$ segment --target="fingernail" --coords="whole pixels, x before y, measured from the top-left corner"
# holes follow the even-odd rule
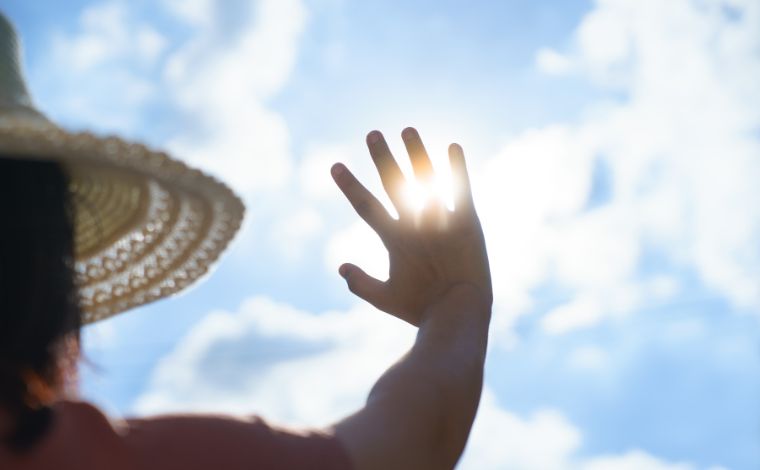
[[[407,139],[412,138],[416,135],[416,130],[412,127],[406,127],[402,132],[402,138]]]
[[[375,130],[371,132],[370,132],[367,137],[367,141],[369,144],[373,144],[378,143],[381,137],[381,133],[379,131]]]
[[[347,279],[347,277],[349,269],[346,265],[341,265],[339,269],[339,274],[345,279]]]
[[[337,163],[332,166],[331,171],[332,174],[334,178],[338,178],[339,177],[344,173],[346,169],[345,166],[339,163]]]

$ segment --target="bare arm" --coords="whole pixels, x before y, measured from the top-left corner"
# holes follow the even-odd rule
[[[363,409],[334,425],[333,431],[347,449],[357,469],[430,469],[453,468],[465,445],[479,403],[492,298],[489,268],[481,228],[473,205],[462,150],[457,144],[450,147],[450,162],[458,188],[454,211],[449,211],[442,202],[433,196],[421,211],[413,211],[402,197],[404,178],[380,133],[374,132],[368,135],[368,146],[384,185],[399,214],[399,220],[391,218],[380,203],[340,164],[332,169],[336,182],[358,213],[380,236],[390,254],[390,277],[384,282],[371,278],[358,267],[346,264],[339,269],[352,292],[380,309],[419,327],[415,343],[409,352],[383,374],[373,388]],[[402,134],[418,181],[426,185],[434,178],[432,166],[416,130],[407,128]]]

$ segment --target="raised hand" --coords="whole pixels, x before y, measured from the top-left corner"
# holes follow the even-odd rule
[[[474,207],[463,151],[459,145],[453,143],[449,148],[449,157],[454,183],[454,211],[448,209],[440,194],[430,190],[435,184],[435,173],[430,159],[416,130],[408,127],[401,133],[412,164],[416,181],[428,197],[419,208],[405,197],[408,183],[379,131],[370,132],[367,137],[367,144],[382,181],[383,186],[399,215],[395,220],[377,199],[340,162],[332,167],[332,174],[337,184],[361,218],[375,230],[388,250],[390,263],[389,278],[383,281],[371,277],[358,267],[347,262],[338,269],[353,293],[381,310],[394,315],[416,326],[424,321],[426,313],[432,305],[445,300],[446,294],[455,288],[466,288],[489,312],[492,301],[492,291],[487,254],[481,226]]]

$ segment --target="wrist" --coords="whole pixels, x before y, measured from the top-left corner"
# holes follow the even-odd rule
[[[442,317],[451,320],[456,317],[478,323],[485,322],[486,326],[490,321],[493,301],[492,296],[474,283],[466,282],[460,282],[452,285],[433,303],[425,309],[421,318],[420,327],[434,319]]]

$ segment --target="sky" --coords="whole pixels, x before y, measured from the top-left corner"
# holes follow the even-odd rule
[[[116,417],[179,411],[257,413],[274,422],[297,426],[325,426],[360,407],[375,379],[413,343],[415,330],[351,297],[336,268],[348,260],[382,278],[388,263],[379,241],[352,212],[328,176],[332,162],[344,162],[378,195],[380,186],[363,143],[371,129],[383,130],[396,157],[403,157],[400,130],[415,125],[442,172],[446,146],[455,141],[465,148],[492,264],[495,299],[483,399],[460,469],[617,470],[757,469],[760,464],[760,185],[760,3],[755,0],[437,1],[243,0],[24,0],[1,5],[23,36],[27,77],[38,108],[64,127],[143,141],[227,181],[243,198],[249,210],[241,233],[211,275],[184,294],[151,304],[85,329],[82,394]]]

